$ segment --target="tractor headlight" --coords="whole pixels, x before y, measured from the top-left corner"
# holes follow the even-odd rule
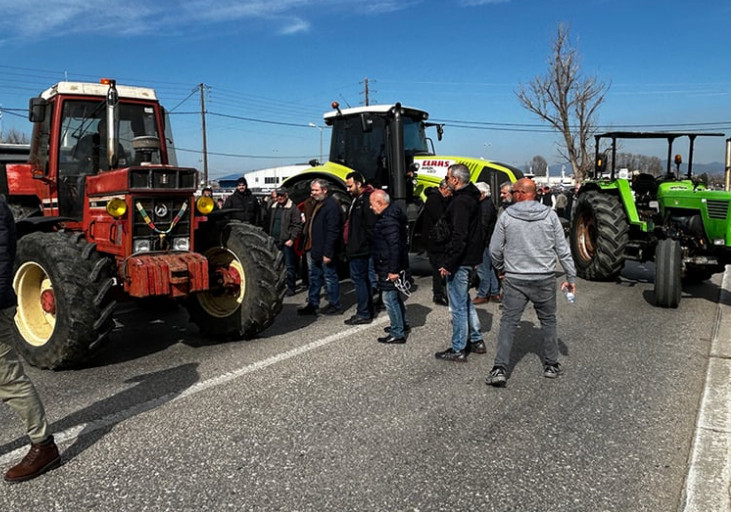
[[[110,215],[116,219],[118,219],[124,215],[127,210],[127,206],[126,202],[122,199],[118,198],[113,198],[108,202],[106,206],[106,210]]]
[[[188,237],[177,237],[173,238],[172,245],[172,249],[175,251],[188,251],[190,246],[189,239]]]
[[[721,238],[715,238],[717,239],[713,239],[713,244],[716,246],[724,246],[725,244],[725,239]]]
[[[139,239],[133,241],[133,253],[146,252],[150,252],[152,245],[151,240],[147,239]]]
[[[214,201],[211,197],[203,196],[198,198],[196,202],[196,207],[199,212],[204,215],[207,215],[213,211],[215,205]]]

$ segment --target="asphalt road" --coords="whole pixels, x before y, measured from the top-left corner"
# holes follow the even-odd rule
[[[523,316],[513,353],[515,365],[506,389],[486,387],[483,379],[491,367],[501,309],[495,304],[478,307],[489,352],[462,365],[434,360],[433,353],[447,347],[450,329],[447,309],[431,303],[429,277],[417,277],[418,287],[407,302],[407,314],[413,329],[406,346],[384,346],[374,341],[388,321],[383,312],[372,325],[350,328],[342,324],[352,310],[339,317],[300,318],[294,310],[305,300],[302,293],[288,299],[276,323],[257,340],[216,344],[202,340],[181,308],[162,313],[125,306],[111,340],[85,368],[66,372],[29,371],[44,399],[63,452],[63,467],[28,483],[2,487],[0,510],[67,511],[198,511],[205,510],[366,511],[675,511],[680,507],[716,316],[720,277],[686,290],[677,311],[652,307],[652,267],[628,263],[619,283],[579,283],[575,305],[559,299],[559,337],[565,376],[555,380],[543,379],[539,356],[538,323],[532,309]],[[0,467],[6,468],[23,456],[26,448],[20,423],[6,406],[0,409]],[[345,283],[344,303],[353,306],[353,290]]]

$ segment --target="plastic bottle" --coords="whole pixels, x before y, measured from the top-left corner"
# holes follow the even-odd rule
[[[576,302],[575,294],[567,289],[567,290],[564,291],[565,296],[568,303],[572,304]]]

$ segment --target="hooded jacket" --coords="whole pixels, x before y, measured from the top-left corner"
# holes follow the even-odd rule
[[[513,203],[498,219],[490,243],[490,254],[494,267],[508,277],[525,280],[541,279],[555,276],[557,256],[566,274],[566,280],[570,283],[575,283],[576,271],[570,250],[565,238],[559,218],[551,208],[536,201],[528,200]]]
[[[451,273],[456,272],[460,266],[474,266],[481,263],[484,249],[484,244],[480,218],[479,204],[481,192],[470,182],[463,188],[453,191],[452,198],[445,212],[451,226],[452,236],[443,257],[443,267]]]
[[[382,281],[390,273],[396,274],[408,268],[407,231],[407,221],[406,214],[396,204],[390,204],[377,218],[373,231],[373,253],[375,270]]]

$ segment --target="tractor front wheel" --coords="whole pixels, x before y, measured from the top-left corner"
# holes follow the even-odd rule
[[[596,281],[614,279],[622,270],[624,263],[624,251],[628,241],[628,222],[622,205],[616,197],[595,191],[590,191],[580,195],[573,215],[570,233],[571,249],[578,275],[584,279]]]
[[[18,298],[17,312],[15,317],[16,337],[15,344],[21,354],[31,365],[43,368],[56,369],[72,366],[84,360],[92,348],[110,332],[113,326],[112,314],[115,304],[109,297],[109,291],[113,285],[108,261],[100,256],[93,245],[88,244],[81,233],[32,233],[20,239],[17,248],[13,286]]]
[[[192,322],[198,325],[202,335],[215,338],[250,338],[267,328],[281,310],[285,287],[285,270],[282,254],[269,236],[260,229],[249,224],[232,221],[222,228],[217,244],[210,245],[202,250],[208,260],[209,270],[209,290],[190,297],[185,304]]]
[[[681,280],[681,253],[680,244],[677,240],[667,239],[663,239],[658,242],[655,256],[655,279],[654,288],[656,301],[656,305],[660,307],[671,308],[677,308],[680,302],[682,289]]]

